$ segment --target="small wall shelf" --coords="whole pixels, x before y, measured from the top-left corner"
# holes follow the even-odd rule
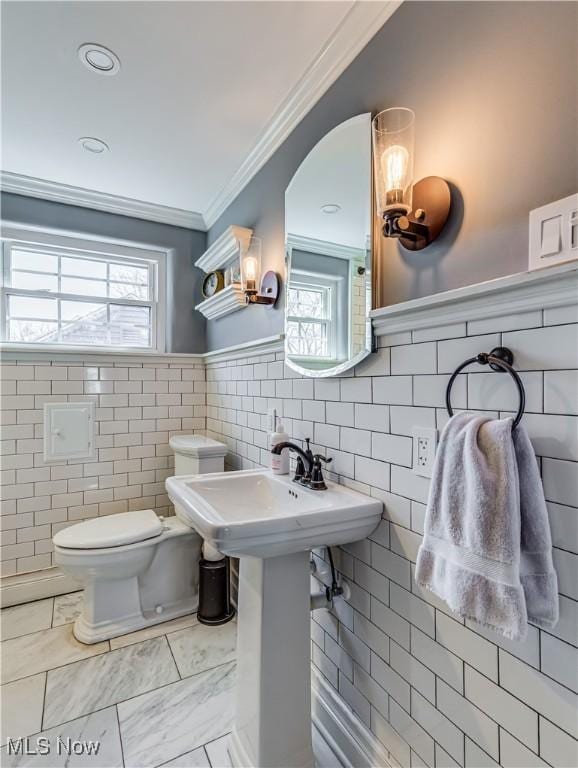
[[[247,228],[235,225],[230,225],[223,233],[207,250],[195,263],[195,266],[201,269],[206,273],[225,268],[230,265],[232,261],[239,259],[240,249],[248,246],[249,241],[253,233],[252,229]]]
[[[203,314],[207,319],[211,320],[216,319],[246,307],[246,298],[241,286],[238,282],[228,286],[211,297],[198,304],[195,309]]]
[[[231,224],[195,263],[195,266],[207,273],[217,270],[224,270],[236,261],[240,266],[240,256],[241,250],[247,248],[253,232],[251,229]],[[239,283],[232,283],[211,297],[203,301],[194,308],[200,312],[209,320],[216,319],[241,309],[247,306],[245,295]]]

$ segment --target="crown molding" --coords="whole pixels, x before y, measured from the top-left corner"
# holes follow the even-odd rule
[[[364,249],[348,246],[341,244],[300,235],[287,234],[287,246],[290,248],[307,252],[344,259],[344,260],[365,259],[366,253]]]
[[[203,213],[207,228],[211,227],[280,146],[294,129],[356,57],[400,5],[403,0],[380,0],[376,2],[365,2],[358,0],[351,9],[299,81],[291,90],[269,122],[260,138],[236,172]]]
[[[370,314],[375,335],[379,336],[406,331],[449,325],[458,322],[480,320],[523,313],[529,311],[576,305],[578,301],[578,259],[564,264],[517,274],[429,296],[374,310]]]
[[[103,211],[110,213],[201,231],[207,230],[203,216],[199,213],[105,193],[10,172],[2,171],[0,175],[1,189],[5,192]]]

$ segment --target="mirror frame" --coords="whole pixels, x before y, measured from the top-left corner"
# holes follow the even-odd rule
[[[354,356],[330,368],[316,370],[302,367],[288,355],[286,330],[288,318],[288,294],[290,282],[292,247],[288,241],[287,222],[287,206],[285,202],[285,217],[284,221],[285,237],[285,270],[284,293],[285,302],[284,311],[284,362],[292,370],[305,377],[314,378],[325,378],[339,376],[358,365],[371,354],[375,351],[375,338],[373,332],[373,326],[370,314],[375,304],[375,252],[374,199],[373,150],[371,136],[372,113],[366,112],[351,117],[336,125],[321,138],[312,148],[295,171],[285,191],[285,200],[297,175],[311,155],[330,133],[349,121],[366,118],[368,127],[368,140],[370,148],[369,189],[369,230],[368,234],[371,240],[368,260],[370,273],[367,278],[371,283],[371,306],[367,308],[365,323],[369,326],[371,339],[370,348],[366,348]]]

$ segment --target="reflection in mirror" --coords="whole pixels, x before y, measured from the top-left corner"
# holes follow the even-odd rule
[[[285,332],[286,338],[286,361],[291,368],[309,376],[327,376],[339,374],[356,364],[371,352],[371,323],[368,316],[371,303],[371,114],[363,114],[347,120],[328,133],[313,149],[300,166],[286,191],[286,219],[285,223],[287,263]]]

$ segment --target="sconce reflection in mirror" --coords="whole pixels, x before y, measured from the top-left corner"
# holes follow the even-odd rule
[[[261,276],[261,258],[262,242],[260,238],[251,237],[247,247],[241,254],[241,271],[242,287],[245,294],[247,304],[260,304],[272,308],[277,300],[280,286],[279,276],[273,271],[267,271]]]
[[[377,211],[384,222],[382,231],[385,237],[399,238],[402,245],[409,250],[416,251],[424,248],[437,238],[446,223],[450,210],[451,197],[448,182],[437,176],[427,177],[413,184],[414,132],[415,116],[413,110],[406,108],[390,108],[376,115],[372,123]]]

